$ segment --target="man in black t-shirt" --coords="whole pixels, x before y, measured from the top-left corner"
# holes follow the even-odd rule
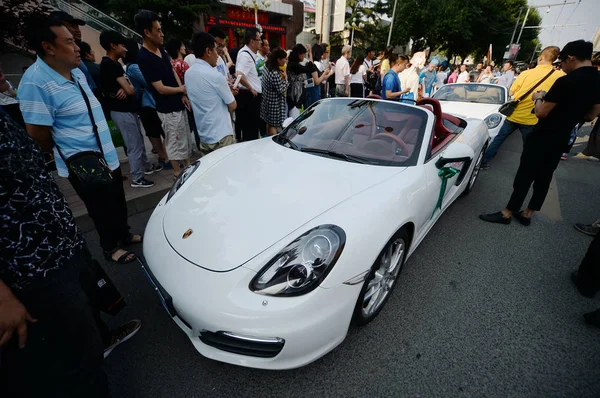
[[[522,225],[530,225],[532,213],[541,209],[550,186],[554,171],[558,166],[562,154],[568,144],[572,128],[582,120],[591,121],[600,114],[600,73],[591,65],[592,43],[579,40],[567,44],[559,54],[563,71],[567,74],[556,81],[548,93],[540,90],[532,95],[535,105],[534,111],[539,121],[532,132],[527,137],[513,186],[514,190],[507,207],[500,212],[479,216],[482,220],[495,223],[509,224],[513,215]],[[533,194],[528,206],[524,211],[520,209],[533,183]]]
[[[127,155],[129,160],[132,179],[131,187],[151,188],[155,183],[144,178],[144,174],[152,174],[163,169],[162,166],[156,166],[151,164],[148,159],[140,127],[140,121],[137,114],[138,105],[135,100],[135,89],[125,74],[122,66],[118,61],[126,55],[125,39],[120,33],[113,31],[103,31],[100,36],[101,46],[107,51],[107,56],[103,57],[100,66],[100,74],[101,88],[104,94],[105,102],[111,113],[112,120],[120,131],[127,148]]]
[[[189,124],[186,109],[191,110],[189,101],[186,94],[186,90],[172,66],[170,57],[161,47],[164,41],[164,37],[158,15],[152,11],[142,10],[134,16],[134,21],[137,32],[143,37],[143,46],[140,50],[137,59],[139,68],[148,84],[151,92],[156,102],[156,109],[165,134],[165,149],[173,167],[175,178],[181,173],[180,162],[186,167],[190,164],[192,145],[192,135]]]

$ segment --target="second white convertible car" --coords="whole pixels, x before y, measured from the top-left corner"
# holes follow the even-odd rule
[[[509,99],[509,94],[507,89],[503,86],[495,84],[471,83],[444,84],[432,97],[440,101],[443,111],[462,118],[475,118],[483,120],[488,128],[491,138],[495,137],[499,131],[506,117],[498,112],[499,108]]]
[[[425,99],[416,106],[370,99],[337,98],[322,100],[307,110],[276,136],[219,149],[187,168],[154,211],[147,226],[144,240],[145,272],[170,315],[202,355],[220,361],[257,368],[286,369],[306,365],[327,353],[344,340],[351,322],[364,326],[376,317],[388,299],[404,263],[444,211],[457,197],[472,190],[489,137],[487,127],[481,120],[456,118],[442,113],[438,100]]]

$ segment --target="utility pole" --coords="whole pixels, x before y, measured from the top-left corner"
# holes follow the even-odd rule
[[[516,44],[519,44],[523,31],[524,28],[529,14],[531,9],[531,7],[528,7],[527,11],[524,18],[523,24],[522,24],[520,32],[517,39]]]
[[[550,9],[550,7],[559,6],[564,6],[566,5],[575,4],[575,1],[567,2],[567,0],[566,0],[562,3],[549,4],[543,5],[529,6],[522,25],[519,35],[517,39],[516,44],[519,44],[523,30],[529,14],[531,8],[546,8]]]
[[[397,0],[394,1],[394,6],[393,10],[392,19],[390,24],[390,28],[387,41],[387,46],[390,46],[391,38],[393,27],[395,17],[395,13],[397,4]]]
[[[523,7],[520,7],[519,15],[517,20],[515,24],[515,27],[512,34],[509,46],[510,47],[513,43],[516,32],[517,29],[519,24],[523,9]]]

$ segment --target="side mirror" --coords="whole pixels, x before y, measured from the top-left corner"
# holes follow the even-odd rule
[[[440,169],[449,163],[460,162],[470,163],[473,159],[475,155],[473,149],[469,145],[459,142],[454,142],[447,147],[443,152],[441,157],[437,160],[435,164],[438,169]]]
[[[285,119],[283,123],[282,122],[282,126],[284,129],[288,127],[295,119],[291,117],[287,117],[289,118]]]

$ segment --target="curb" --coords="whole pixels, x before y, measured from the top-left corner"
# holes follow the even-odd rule
[[[128,218],[134,215],[154,208],[163,197],[171,188],[165,188],[140,197],[134,198],[127,200],[128,214]],[[91,218],[86,211],[79,215],[75,215],[76,222],[82,233],[86,233],[94,230],[95,226]]]

